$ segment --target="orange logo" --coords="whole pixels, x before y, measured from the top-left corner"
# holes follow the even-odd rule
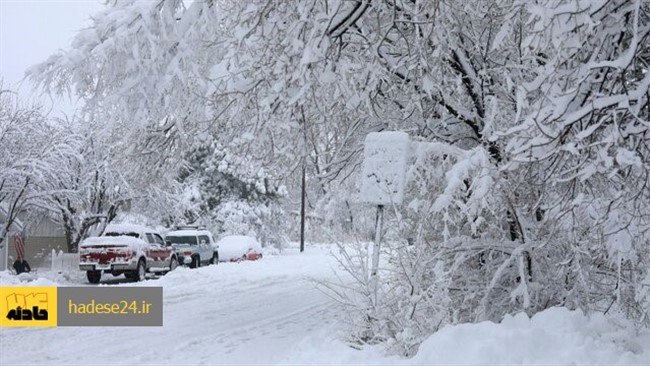
[[[0,287],[0,326],[22,326],[26,327],[37,326],[57,326],[57,287]]]

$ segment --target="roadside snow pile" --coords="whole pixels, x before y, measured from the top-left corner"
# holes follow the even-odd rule
[[[42,286],[46,287],[51,286],[57,287],[62,286],[74,286],[87,285],[87,282],[85,272],[79,271],[58,272],[45,269],[38,269],[28,273],[21,273],[20,275],[16,275],[9,271],[0,271],[0,286]]]
[[[20,286],[22,282],[17,278],[19,277],[7,270],[3,271],[0,271],[0,286]]]
[[[16,275],[8,271],[2,271],[0,274],[0,286],[33,286],[31,287],[38,286],[45,287],[53,286],[55,287],[60,285],[54,280],[49,279],[43,277],[42,274],[37,274],[36,272],[22,273],[20,275]]]
[[[295,345],[283,363],[292,364],[312,364],[399,365],[603,365],[650,365],[650,330],[639,335],[627,324],[618,324],[602,315],[585,316],[579,311],[571,311],[565,308],[552,308],[537,314],[530,319],[523,313],[513,316],[508,316],[500,323],[487,322],[449,326],[432,335],[421,345],[417,354],[411,359],[383,355],[381,346],[367,346],[357,351],[328,335],[326,330],[308,336]]]
[[[509,365],[529,365],[534,364],[557,365],[562,364],[585,365],[650,365],[650,332],[646,331],[638,336],[630,326],[617,325],[599,313],[588,317],[578,311],[571,311],[565,308],[552,308],[535,315],[530,319],[523,313],[513,316],[507,316],[500,324],[486,322],[445,327],[422,343],[417,354],[408,363],[418,365],[422,364]]]

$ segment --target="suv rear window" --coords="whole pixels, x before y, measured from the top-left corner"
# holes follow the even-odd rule
[[[184,244],[197,245],[197,240],[196,236],[167,236],[165,239],[173,244]]]
[[[129,236],[133,237],[138,238],[140,237],[139,233],[131,232],[107,232],[102,235],[104,236],[112,237],[123,236]]]

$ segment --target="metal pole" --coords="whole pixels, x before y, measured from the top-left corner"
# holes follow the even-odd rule
[[[374,298],[375,306],[377,303],[377,295],[378,281],[377,276],[379,261],[380,250],[381,234],[383,223],[383,213],[384,205],[378,205],[377,209],[376,226],[375,239],[374,241],[373,256],[371,272],[371,281],[373,285],[374,289]]]
[[[300,252],[304,252],[305,220],[305,212],[306,190],[306,174],[305,163],[303,160],[302,173],[302,177],[301,200],[301,214],[300,237]]]

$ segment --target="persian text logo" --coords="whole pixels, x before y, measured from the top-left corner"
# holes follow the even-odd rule
[[[0,326],[57,326],[57,287],[2,287],[0,290]]]

